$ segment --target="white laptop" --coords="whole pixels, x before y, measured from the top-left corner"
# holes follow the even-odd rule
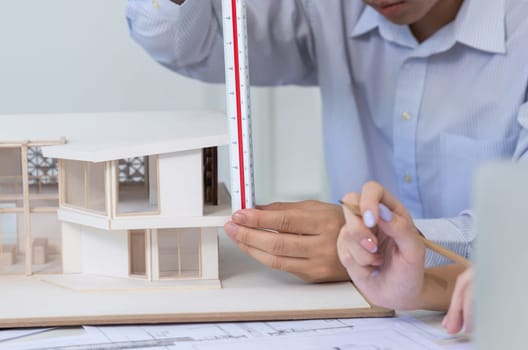
[[[475,251],[476,275],[475,338],[477,349],[495,350],[510,349],[528,349],[528,162],[523,164],[500,163],[485,165],[477,176],[475,190],[476,227],[478,235]]]

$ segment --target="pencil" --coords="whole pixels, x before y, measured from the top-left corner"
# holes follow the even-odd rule
[[[417,234],[426,247],[431,250],[449,259],[454,262],[459,264],[465,267],[469,267],[471,264],[469,260],[461,256],[450,250],[435,243],[430,241],[420,234]],[[348,209],[355,215],[359,217],[363,217],[362,216],[359,206],[352,204],[344,202],[340,200],[339,203],[343,205]]]

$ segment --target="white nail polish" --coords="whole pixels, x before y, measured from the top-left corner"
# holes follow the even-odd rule
[[[365,225],[369,228],[373,228],[375,225],[375,218],[373,213],[371,210],[367,210],[363,215],[363,220]]]

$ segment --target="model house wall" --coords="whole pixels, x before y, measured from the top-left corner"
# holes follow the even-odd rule
[[[68,249],[64,250],[62,256],[63,273],[67,274],[75,274],[82,273],[82,250],[81,229],[81,225],[75,224],[68,222],[62,222],[61,226],[62,232],[62,244],[68,247]]]
[[[203,216],[203,196],[198,196],[195,194],[203,194],[202,149],[197,149],[188,151],[162,155],[159,157],[160,193],[161,205],[160,216],[168,218],[176,216]]]
[[[102,230],[86,226],[80,226],[81,235],[82,259],[81,263],[82,267],[82,273],[114,277],[129,278],[128,240],[128,232],[123,230],[112,231]]]

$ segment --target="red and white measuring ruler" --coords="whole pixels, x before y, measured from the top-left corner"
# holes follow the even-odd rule
[[[247,39],[246,12],[245,0],[223,0],[222,4],[226,85],[227,111],[230,143],[229,147],[232,212],[241,209],[254,207],[254,190],[251,127],[250,108],[250,94]]]

